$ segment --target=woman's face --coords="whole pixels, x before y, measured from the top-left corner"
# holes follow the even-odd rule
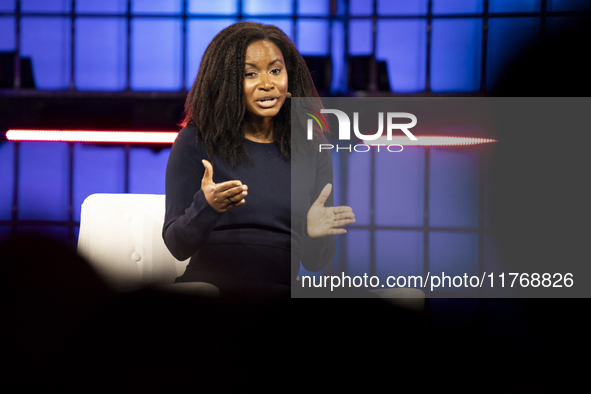
[[[246,110],[250,113],[257,116],[265,118],[271,118],[277,115],[285,101],[288,90],[288,77],[282,53],[274,43],[260,40],[252,43],[247,47],[245,61],[244,94],[245,94]]]

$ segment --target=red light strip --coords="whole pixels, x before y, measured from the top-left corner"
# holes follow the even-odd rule
[[[140,131],[136,132],[128,131],[101,131],[79,130],[34,130],[12,129],[7,131],[6,136],[8,140],[15,141],[49,141],[72,142],[116,143],[149,143],[172,144],[176,138],[178,134],[177,132],[152,132]]]
[[[476,145],[480,144],[498,142],[497,140],[484,138],[459,137],[445,136],[417,136],[417,140],[411,140],[405,136],[395,136],[388,140],[387,137],[381,137],[375,140],[370,140],[364,141],[364,144],[369,146],[386,145],[418,146],[463,146]]]

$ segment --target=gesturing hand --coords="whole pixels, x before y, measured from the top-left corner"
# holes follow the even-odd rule
[[[247,195],[247,186],[236,180],[228,181],[217,184],[213,182],[213,168],[210,162],[206,160],[202,160],[205,170],[201,185],[201,188],[209,205],[217,211],[221,213],[226,212],[245,203],[244,197]]]
[[[332,184],[327,184],[323,189],[317,199],[313,204],[307,214],[307,227],[308,235],[313,238],[322,237],[328,235],[345,234],[346,230],[341,228],[356,221],[352,208],[347,206],[331,207],[325,207],[324,204],[330,195],[332,188]]]

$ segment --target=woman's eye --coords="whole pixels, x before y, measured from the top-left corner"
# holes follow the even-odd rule
[[[274,69],[270,71],[272,72],[270,73],[275,74],[279,74],[281,71],[281,69]]]
[[[249,72],[245,74],[245,77],[252,77],[256,75],[254,72]]]

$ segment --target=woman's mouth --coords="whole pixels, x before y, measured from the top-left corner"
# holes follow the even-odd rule
[[[277,102],[278,101],[277,98],[268,97],[260,100],[257,100],[256,102],[259,107],[265,108],[269,108],[274,106]]]

